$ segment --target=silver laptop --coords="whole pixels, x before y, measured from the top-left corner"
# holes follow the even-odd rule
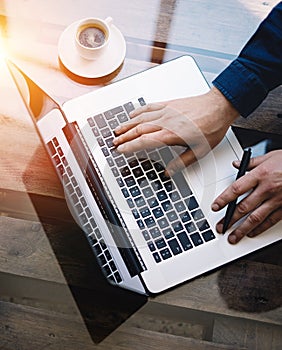
[[[231,164],[233,160],[241,157],[242,150],[233,132],[229,130],[221,143],[203,159],[171,178],[167,178],[164,173],[165,166],[179,152],[178,148],[164,146],[153,150],[144,150],[124,156],[115,150],[112,143],[116,126],[128,120],[128,113],[138,106],[148,103],[201,94],[207,92],[209,88],[195,61],[188,55],[176,59],[66,102],[62,107],[49,96],[16,66],[8,61],[9,69],[34,122],[37,130],[48,152],[64,188],[66,199],[73,216],[84,232],[105,276],[110,283],[143,294],[158,293],[276,241],[280,239],[282,226],[282,222],[266,232],[253,239],[246,237],[238,245],[230,245],[227,240],[228,233],[224,235],[216,234],[215,225],[225,212],[213,213],[210,209],[213,199],[233,181],[236,175],[236,171]]]

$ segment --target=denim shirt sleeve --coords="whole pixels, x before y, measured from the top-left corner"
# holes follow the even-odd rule
[[[218,76],[213,83],[233,105],[242,116],[246,117],[253,112],[266,97],[271,90],[282,84],[282,2],[280,2],[270,13],[266,19],[261,23],[257,30],[242,50],[238,57],[222,72]]]

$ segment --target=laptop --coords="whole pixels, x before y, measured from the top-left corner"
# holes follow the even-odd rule
[[[182,56],[175,59],[71,100],[61,105],[53,99],[11,61],[7,62],[10,71],[64,188],[67,203],[73,216],[82,229],[106,279],[112,284],[142,294],[156,294],[182,283],[213,269],[274,242],[281,238],[282,222],[255,238],[245,237],[238,245],[230,245],[227,240],[228,232],[224,235],[218,234],[215,229],[216,222],[224,215],[224,211],[213,213],[210,208],[213,199],[235,180],[236,171],[231,164],[234,159],[241,159],[242,148],[230,128],[221,143],[205,157],[171,178],[165,177],[164,170],[167,163],[180,152],[179,147],[164,147],[123,155],[116,151],[112,143],[116,126],[125,122],[129,119],[128,113],[137,107],[149,103],[202,94],[208,91],[209,87],[195,61],[191,56]]]

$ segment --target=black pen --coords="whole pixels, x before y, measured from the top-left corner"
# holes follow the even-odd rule
[[[245,174],[248,167],[251,156],[251,148],[247,148],[249,149],[244,151],[242,159],[240,165],[237,175],[236,180],[243,176]],[[224,234],[226,231],[229,225],[233,215],[234,211],[236,207],[237,199],[235,199],[235,200],[229,203],[227,208],[224,220],[222,233]]]

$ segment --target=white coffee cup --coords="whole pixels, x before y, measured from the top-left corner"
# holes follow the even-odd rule
[[[75,39],[76,47],[80,56],[86,59],[90,60],[94,60],[101,56],[105,51],[110,39],[112,18],[108,16],[105,20],[97,18],[87,18],[82,20],[78,22],[77,28],[75,34]]]

